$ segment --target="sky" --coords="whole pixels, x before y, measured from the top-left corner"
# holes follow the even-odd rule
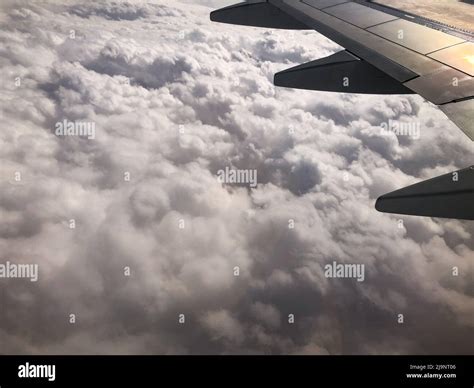
[[[474,329],[474,226],[473,222],[380,214],[373,208],[377,197],[401,187],[472,165],[472,142],[434,106],[417,96],[348,95],[274,88],[272,80],[275,72],[341,51],[339,46],[313,31],[279,31],[210,23],[209,12],[230,2],[212,0],[132,2],[70,1],[2,1],[0,16],[0,113],[0,263],[39,265],[38,279],[0,278],[0,353],[16,354],[472,354]],[[365,265],[365,280],[326,277],[325,266],[332,263]],[[257,187],[219,181],[219,171],[227,169],[257,171]],[[90,124],[90,136],[58,136],[57,127],[72,122]],[[380,130],[394,123],[409,123],[419,127],[419,136],[400,136]]]

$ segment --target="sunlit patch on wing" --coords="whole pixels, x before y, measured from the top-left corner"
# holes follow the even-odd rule
[[[463,58],[466,60],[466,61],[474,66],[474,55],[468,55]]]
[[[474,76],[474,44],[470,42],[459,44],[454,46],[437,51],[428,56],[432,58],[446,64],[472,76]]]

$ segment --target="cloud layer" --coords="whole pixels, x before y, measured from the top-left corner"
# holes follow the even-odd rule
[[[397,188],[472,164],[472,143],[436,108],[418,97],[345,95],[277,89],[271,84],[274,72],[336,52],[340,48],[317,33],[262,30],[209,23],[208,13],[222,1],[160,1],[146,3],[102,2],[6,2],[0,16],[1,105],[0,262],[39,263],[41,277],[36,284],[19,279],[0,279],[0,340],[2,353],[247,354],[400,354],[472,353],[474,324],[473,273],[473,223],[379,214],[374,209],[375,198]],[[215,173],[226,167],[258,170],[258,188],[220,184]],[[365,264],[365,281],[325,278],[323,266],[332,262]],[[96,139],[55,136],[55,124],[63,120],[94,123]],[[421,139],[382,135],[379,128],[390,120],[420,124]],[[453,267],[459,267],[459,276],[453,276]]]

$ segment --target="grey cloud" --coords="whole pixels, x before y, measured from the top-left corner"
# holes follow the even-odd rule
[[[416,97],[342,95],[274,88],[272,74],[298,63],[333,53],[338,47],[314,32],[296,32],[292,40],[286,32],[249,29],[209,23],[208,12],[221,1],[159,1],[143,4],[120,2],[103,4],[74,2],[30,4],[11,1],[2,8],[1,59],[6,82],[1,84],[1,132],[0,261],[37,261],[40,265],[40,281],[30,285],[17,280],[0,281],[0,342],[5,353],[128,353],[193,354],[234,353],[317,354],[472,353],[473,305],[473,225],[467,222],[391,216],[377,213],[373,208],[375,197],[416,181],[469,165],[473,146],[436,108]],[[96,140],[54,137],[54,124],[62,119],[94,121],[97,133]],[[333,261],[365,264],[367,278],[360,284],[352,279],[326,279],[322,266]],[[215,173],[225,167],[258,170],[257,189],[220,184]],[[380,134],[380,124],[390,119],[420,122],[421,139],[405,140]],[[396,323],[398,313],[405,314],[405,325]],[[77,324],[68,323],[71,312],[77,315]],[[178,324],[179,313],[187,316],[185,325]],[[459,277],[451,276],[453,266],[459,266]],[[22,174],[21,184],[14,181],[15,171]],[[76,39],[68,38],[69,29],[76,30]],[[288,314],[295,314],[295,324],[288,323]],[[14,86],[17,75],[22,79],[21,87]],[[124,276],[124,267],[131,269],[131,277]],[[76,229],[69,229],[70,220],[75,219]]]
[[[104,1],[106,2],[96,3],[92,2],[85,4],[81,4],[72,6],[68,9],[69,13],[85,18],[89,18],[92,16],[102,17],[109,20],[119,21],[124,20],[132,21],[145,18],[156,15],[161,16],[183,16],[183,14],[164,6],[153,4],[138,4],[131,2],[124,2]]]

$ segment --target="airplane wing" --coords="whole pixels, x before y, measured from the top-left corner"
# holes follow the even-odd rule
[[[378,94],[418,94],[436,105],[474,142],[474,33],[418,16],[368,0],[251,0],[212,12],[211,21],[260,27],[287,29],[314,29],[346,49],[336,54],[288,69],[275,75],[274,85],[295,88],[338,92]],[[474,204],[474,189],[470,183],[462,191],[462,203],[471,208],[462,218],[456,198],[461,198],[458,189],[451,184],[445,189],[451,194],[442,211],[438,210],[440,184],[422,186],[423,192],[422,197],[415,191],[411,191],[380,197],[377,210],[403,214],[426,215],[437,217],[474,219],[472,208]],[[413,201],[413,195],[418,198],[423,198],[424,210],[417,210],[418,201]],[[461,176],[472,183],[473,176],[470,169]]]
[[[322,0],[278,0],[258,1],[254,0],[221,9],[211,14],[211,20],[226,23],[284,29],[315,29],[347,50],[323,59],[314,61],[277,74],[274,81],[277,86],[340,92],[380,94],[401,94],[414,93],[439,106],[441,110],[474,141],[474,33],[457,29],[370,1]]]

